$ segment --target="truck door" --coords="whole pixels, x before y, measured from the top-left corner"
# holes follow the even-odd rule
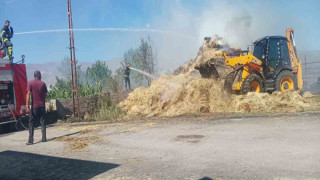
[[[263,73],[264,77],[265,76],[267,75],[266,68],[266,54],[267,40],[265,39],[257,42],[255,42],[254,46],[253,55],[257,58],[262,61]]]
[[[281,50],[280,39],[276,39],[270,38],[268,42],[268,50],[266,66],[267,72],[267,79],[273,79],[275,75],[275,73],[280,63],[281,55]]]
[[[268,51],[267,64],[268,78],[274,78],[281,70],[285,68],[292,69],[291,67],[289,53],[288,49],[287,40],[284,38],[273,38],[275,39],[270,39],[268,43]]]
[[[284,68],[288,68],[291,69],[291,65],[290,60],[288,47],[287,40],[285,39],[280,39],[280,65],[279,63],[280,67],[279,65],[278,70],[279,71]]]

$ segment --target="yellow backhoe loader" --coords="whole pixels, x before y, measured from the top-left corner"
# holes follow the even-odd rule
[[[253,43],[253,54],[248,50],[244,51],[238,50],[231,53],[222,52],[220,58],[212,59],[208,63],[197,65],[195,68],[200,71],[202,77],[207,78],[212,77],[219,78],[220,76],[217,70],[217,66],[220,66],[222,60],[225,64],[225,65],[233,68],[233,71],[226,76],[224,87],[226,91],[230,93],[243,94],[250,92],[267,92],[293,90],[301,90],[303,86],[302,73],[302,66],[301,61],[298,60],[294,39],[294,31],[291,27],[286,30],[286,37],[280,36],[269,36],[259,39]]]

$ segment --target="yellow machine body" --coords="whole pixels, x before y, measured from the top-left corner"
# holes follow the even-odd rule
[[[255,42],[255,49],[258,43],[263,42],[265,43],[259,47],[263,49],[260,54],[254,51],[253,55],[250,51],[244,51],[236,53],[231,53],[222,52],[220,56],[214,60],[223,58],[225,65],[233,68],[235,70],[226,77],[225,84],[225,88],[228,92],[242,94],[253,91],[253,92],[274,91],[274,90],[283,91],[292,89],[297,90],[301,90],[303,86],[302,71],[302,66],[301,61],[298,60],[295,46],[293,29],[289,28],[286,31],[286,37],[280,36],[269,36],[260,39]],[[209,78],[213,75],[217,78],[220,77],[214,63],[205,64],[194,67],[199,70],[202,76]],[[276,55],[277,58],[281,56],[287,58],[282,61],[281,59],[277,60],[272,59],[273,54],[269,54],[270,48],[273,48],[273,53],[275,52],[280,55]],[[284,44],[285,41],[288,44]]]

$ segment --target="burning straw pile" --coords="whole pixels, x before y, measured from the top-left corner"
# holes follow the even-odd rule
[[[235,112],[258,113],[302,112],[305,107],[310,106],[310,102],[296,92],[275,92],[271,94],[265,93],[250,93],[246,95],[233,95],[226,93],[223,89],[224,80],[205,79],[200,77],[199,71],[194,70],[194,66],[198,63],[202,63],[220,54],[219,48],[215,48],[220,44],[213,44],[210,40],[205,42],[200,49],[197,57],[193,60],[175,70],[175,76],[170,76],[162,75],[159,79],[152,82],[151,86],[147,88],[141,87],[132,92],[127,99],[119,104],[119,107],[127,111],[128,115],[135,116],[174,116],[184,114],[218,112]]]
[[[127,99],[119,104],[119,106],[128,112],[128,115],[137,116],[174,116],[183,114],[217,112],[236,112],[259,113],[272,112],[270,113],[291,112],[303,112],[305,107],[309,106],[309,101],[304,98],[297,92],[274,92],[273,94],[263,93],[250,93],[246,95],[231,95],[222,90],[223,85],[223,81],[219,81],[211,79],[195,78],[190,78],[184,75],[172,76],[167,76],[163,75],[159,80],[153,81],[150,87],[148,88],[141,87],[132,92]]]

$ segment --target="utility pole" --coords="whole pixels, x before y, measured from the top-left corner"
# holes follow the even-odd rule
[[[68,0],[68,14],[69,32],[69,38],[70,42],[69,44],[70,54],[71,72],[71,81],[72,89],[73,107],[73,115],[79,117],[80,115],[79,94],[78,96],[78,80],[76,63],[75,48],[74,41],[73,26],[72,17],[71,0]]]

